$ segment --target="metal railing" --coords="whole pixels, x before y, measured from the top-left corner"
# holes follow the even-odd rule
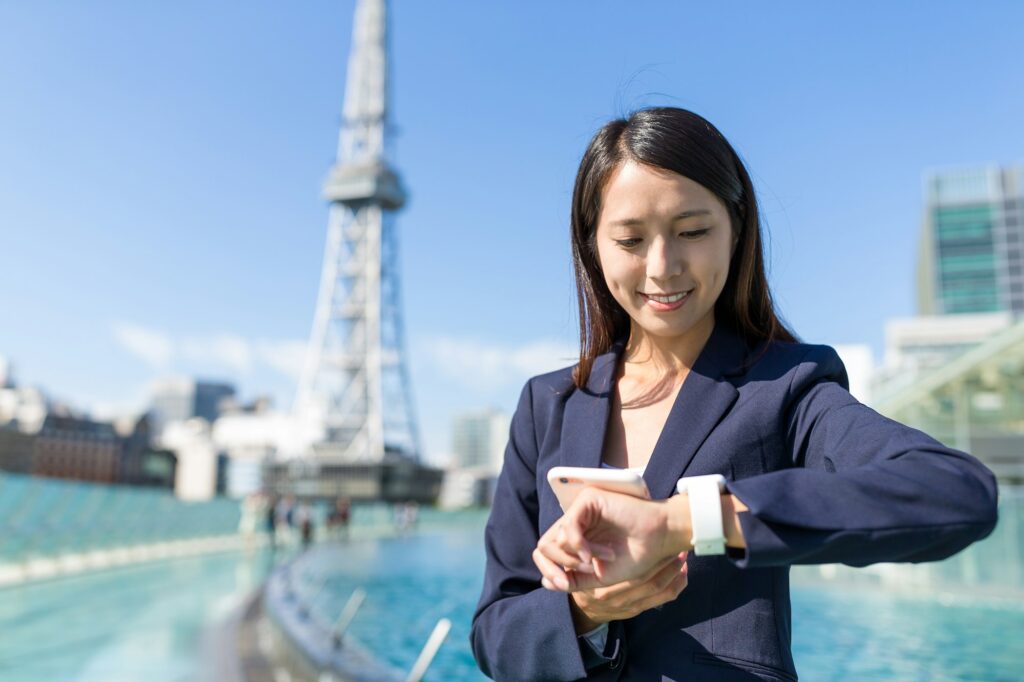
[[[323,575],[303,581],[293,565],[282,566],[271,576],[264,591],[264,598],[268,613],[298,651],[302,652],[307,664],[317,671],[318,682],[335,682],[366,679],[417,682],[421,681],[450,632],[451,620],[443,617],[437,620],[425,643],[407,674],[401,674],[388,668],[378,660],[366,657],[371,653],[354,647],[352,642],[346,642],[346,635],[367,597],[366,590],[355,588],[335,618],[324,620],[316,608],[324,595],[328,594],[329,576]]]

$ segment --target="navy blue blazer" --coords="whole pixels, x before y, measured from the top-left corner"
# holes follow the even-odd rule
[[[688,557],[689,585],[676,600],[609,627],[607,662],[587,670],[572,621],[567,594],[543,589],[531,555],[540,536],[563,513],[545,477],[553,465],[600,466],[620,345],[596,359],[586,389],[575,388],[569,368],[530,379],[520,398],[486,530],[486,571],[482,595],[473,619],[471,644],[480,669],[495,680],[639,679],[644,680],[795,680],[797,675],[791,652],[789,565],[840,562],[858,567],[876,562],[917,562],[944,559],[990,533],[996,522],[996,483],[990,471],[970,455],[945,447],[927,435],[879,415],[850,396],[844,366],[833,348],[785,342],[751,348],[719,323],[684,382],[643,475],[654,499],[668,498],[681,475],[723,474],[731,491],[750,508],[739,516],[747,547],[723,556]]]

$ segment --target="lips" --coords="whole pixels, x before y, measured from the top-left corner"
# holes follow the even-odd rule
[[[672,311],[682,307],[688,299],[693,289],[682,292],[677,292],[669,294],[648,294],[640,292],[638,293],[645,301],[648,307],[660,312]]]

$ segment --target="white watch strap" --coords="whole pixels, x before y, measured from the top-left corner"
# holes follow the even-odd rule
[[[677,491],[688,493],[691,518],[693,551],[697,556],[724,554],[725,548],[724,526],[721,509],[721,495],[725,487],[725,478],[720,475],[688,477],[678,480]]]

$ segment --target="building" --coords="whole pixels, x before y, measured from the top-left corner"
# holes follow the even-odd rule
[[[967,349],[953,354],[943,362],[921,366],[892,378],[877,388],[873,407],[886,416],[923,430],[946,444],[971,453],[983,461],[1002,481],[1017,484],[1024,482],[1024,321],[1019,321],[994,333]]]
[[[998,312],[927,316],[888,320],[885,327],[885,350],[884,365],[890,372],[909,373],[941,366],[958,355],[983,343],[994,335],[1011,326],[1014,320],[1013,315],[1005,311]]]
[[[235,389],[231,384],[202,381],[189,378],[174,377],[161,380],[154,384],[151,393],[151,412],[160,425],[201,417],[212,423],[221,415],[221,405],[234,401]]]
[[[452,447],[453,453],[450,469],[446,472],[439,502],[443,507],[463,507],[489,504],[493,498],[495,482],[501,469],[504,452],[509,435],[510,420],[507,415],[492,408],[456,415],[452,421]]]
[[[117,482],[122,450],[122,441],[109,423],[97,421],[71,413],[67,408],[52,404],[40,390],[32,387],[8,387],[0,388],[0,469],[12,472],[49,477],[110,483]]]
[[[115,422],[114,427],[122,440],[123,446],[118,479],[120,483],[126,485],[174,489],[177,459],[175,454],[169,450],[154,448],[153,443],[153,419],[148,413],[138,417],[129,417]]]
[[[0,356],[0,389],[10,388],[14,388],[13,375],[13,371],[7,358]]]
[[[35,439],[31,474],[38,476],[107,483],[117,483],[123,444],[110,423],[97,421],[68,414],[49,413]]]
[[[505,447],[508,439],[510,423],[508,415],[493,409],[479,411],[461,414],[454,417],[452,423],[452,440],[453,458],[452,465],[457,468],[467,468],[482,469],[496,475],[500,471]]]
[[[933,171],[925,177],[925,205],[917,271],[919,312],[923,315],[1004,311],[1024,313],[1024,170],[1020,167],[1006,168],[986,167]]]
[[[0,471],[28,475],[32,473],[32,462],[35,438],[34,434],[26,433],[13,424],[0,425]]]
[[[212,439],[219,452],[223,452],[226,458],[225,484],[224,493],[231,497],[243,497],[263,489],[263,467],[272,461],[277,453],[286,447],[293,430],[294,420],[290,414],[272,411],[268,400],[262,399],[245,408],[222,415],[212,427]]]
[[[1024,313],[1024,168],[987,166],[928,172],[924,182],[924,207],[917,273],[918,318],[891,320],[886,325],[885,362],[871,383],[872,406],[885,415],[925,431],[946,444],[970,452],[986,463],[1002,481],[1024,482],[1024,322],[1020,314]]]
[[[177,421],[167,424],[161,433],[160,446],[172,452],[176,455],[176,466],[174,472],[174,492],[179,499],[190,501],[201,501],[208,500],[224,492],[224,472],[225,460],[212,440],[210,423],[200,417],[182,421]]]

